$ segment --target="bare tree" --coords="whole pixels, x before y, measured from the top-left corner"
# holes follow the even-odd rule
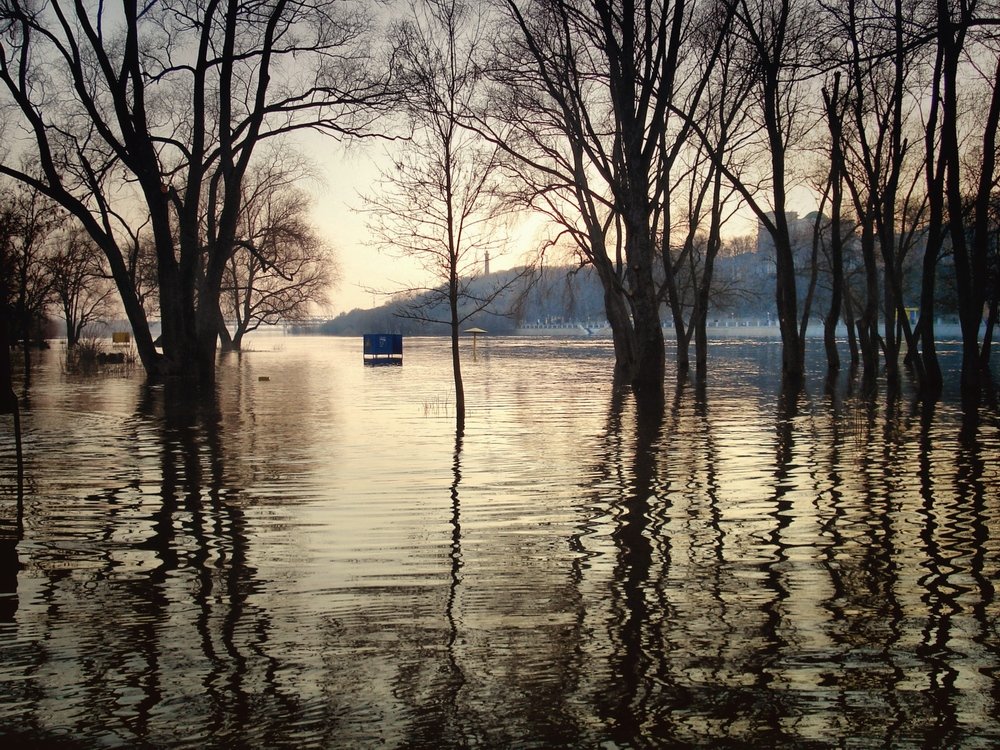
[[[886,368],[891,380],[896,380],[901,339],[896,330],[901,329],[911,352],[917,346],[906,313],[902,275],[914,228],[907,224],[916,217],[904,209],[912,203],[912,192],[923,172],[918,150],[912,148],[916,113],[921,72],[925,69],[921,39],[927,28],[921,5],[903,0],[844,0],[823,7],[832,24],[828,33],[829,58],[843,84],[833,93],[825,92],[827,119],[839,141],[830,149],[838,174],[838,182],[846,191],[862,224],[861,242],[866,274],[866,301],[857,327],[866,377],[870,382],[878,371],[880,350],[884,350]],[[885,328],[879,334],[880,311]]]
[[[677,258],[669,258],[664,250],[665,282],[677,332],[679,369],[686,370],[690,338],[695,339],[696,377],[703,381],[707,375],[707,315],[711,299],[716,287],[714,280],[715,262],[723,246],[722,234],[724,226],[737,209],[736,190],[726,181],[718,163],[725,163],[735,170],[741,144],[747,139],[746,119],[749,111],[746,101],[753,87],[754,77],[740,62],[737,53],[739,43],[730,32],[734,7],[726,2],[708,4],[701,9],[697,47],[703,60],[693,110],[713,145],[709,150],[703,140],[685,149],[691,156],[691,167],[688,171],[689,193],[685,238]],[[686,262],[690,272],[692,299],[690,318],[686,326],[680,319],[681,313],[671,291],[671,283],[676,274],[670,267]],[[661,149],[665,157],[664,169],[667,173],[673,165],[670,154],[676,152],[679,145],[676,140],[669,150],[665,141]],[[663,238],[670,239],[672,228],[668,217],[663,220]],[[694,252],[702,236],[704,240],[702,253]],[[669,190],[664,189],[664,203],[669,207]],[[683,120],[689,123],[693,117],[684,114]]]
[[[985,371],[987,373],[991,340],[980,333],[987,301],[988,265],[989,256],[991,200],[998,181],[998,132],[1000,128],[1000,55],[996,51],[995,39],[983,46],[985,66],[974,58],[964,68],[972,81],[985,83],[987,107],[978,128],[979,136],[976,151],[979,159],[975,169],[963,162],[959,134],[962,115],[975,118],[978,113],[963,111],[959,88],[962,82],[963,53],[977,41],[974,36],[979,19],[976,4],[958,3],[951,7],[946,0],[938,0],[937,41],[941,56],[941,133],[940,156],[943,161],[945,204],[959,295],[959,313],[963,342],[962,387],[966,394],[977,394]],[[994,308],[987,317],[995,321],[997,312]],[[992,334],[992,325],[986,325],[984,333]]]
[[[990,204],[998,183],[998,129],[1000,125],[1000,56],[997,52],[995,6],[939,0],[933,4],[934,22],[928,29],[935,59],[928,93],[929,105],[924,125],[925,167],[928,209],[927,238],[922,274],[919,332],[926,391],[931,397],[940,394],[943,381],[933,330],[938,281],[938,263],[950,245],[958,294],[957,304],[962,333],[962,394],[976,396],[984,372],[988,370],[996,308],[996,293],[988,290],[995,273],[990,270],[991,241],[994,231]],[[968,106],[967,97],[987,103],[985,108]],[[985,312],[988,325],[981,326]]]
[[[60,220],[58,208],[39,191],[25,185],[16,184],[0,193],[0,272],[7,281],[11,319],[14,325],[13,340],[21,339],[24,349],[24,370],[26,380],[30,378],[31,349],[32,339],[41,339],[45,308],[49,299],[51,280],[45,265],[46,242]]]
[[[505,2],[515,34],[499,57],[497,78],[506,85],[506,98],[512,103],[494,118],[515,128],[516,136],[503,145],[517,161],[512,171],[526,183],[525,201],[557,219],[575,240],[583,257],[593,264],[604,287],[606,312],[614,337],[618,373],[624,373],[638,392],[662,395],[665,360],[660,313],[661,298],[657,275],[662,270],[676,327],[684,329],[672,258],[662,247],[669,244],[671,172],[684,146],[715,52],[702,56],[684,53],[691,42],[694,12],[687,2],[618,3],[605,0]],[[687,119],[672,118],[674,109],[687,113]]]
[[[268,163],[267,168],[253,169],[244,186],[245,195],[237,235],[237,250],[229,259],[223,279],[220,301],[222,314],[229,317],[236,326],[228,346],[240,350],[244,336],[259,326],[304,318],[313,306],[324,304],[336,277],[336,266],[333,252],[311,227],[308,218],[311,202],[307,194],[294,185],[299,174],[279,158]],[[224,329],[221,333],[225,346],[229,331]]]
[[[106,270],[104,255],[83,230],[76,227],[55,238],[52,243],[53,248],[44,262],[50,277],[51,295],[61,310],[66,324],[67,346],[71,348],[77,345],[86,326],[91,323],[107,319],[112,309],[115,291]]]
[[[836,328],[842,314],[844,287],[844,240],[842,216],[844,169],[843,138],[843,111],[840,101],[840,74],[834,76],[832,91],[826,88],[822,91],[830,136],[830,169],[828,177],[831,204],[830,239],[831,295],[829,309],[824,322],[824,345],[829,373],[840,369],[840,358],[836,343]]]
[[[793,239],[787,210],[789,195],[793,182],[792,154],[809,126],[804,119],[806,100],[805,80],[808,74],[813,37],[808,3],[803,0],[737,0],[733,33],[741,42],[738,48],[729,50],[745,68],[753,71],[753,86],[747,100],[750,111],[748,121],[760,137],[742,142],[741,151],[757,156],[728,162],[712,136],[697,122],[690,123],[714,158],[716,165],[741,195],[771,239],[775,255],[775,298],[782,343],[782,376],[791,385],[801,383],[804,373],[804,347],[799,328],[799,311]]]
[[[571,19],[571,8],[563,2],[507,3],[511,23],[498,34],[490,73],[494,86],[481,127],[503,151],[508,201],[548,217],[560,231],[550,245],[574,247],[582,263],[593,265],[604,292],[604,310],[612,331],[617,374],[629,379],[637,368],[638,346],[629,300],[629,285],[620,224],[607,180],[612,168],[607,143],[613,135],[601,129],[607,119],[606,74],[598,75],[589,59],[587,43]]]
[[[491,185],[497,174],[497,149],[465,126],[481,92],[482,78],[475,52],[481,49],[486,28],[476,6],[459,0],[421,0],[398,29],[399,61],[408,96],[407,117],[413,138],[393,155],[392,167],[384,171],[378,191],[366,196],[373,231],[382,245],[420,262],[432,281],[427,287],[408,289],[407,317],[449,325],[458,430],[465,426],[465,400],[459,342],[461,327],[471,316],[488,309],[516,280],[516,273],[497,283],[482,280],[485,255],[501,243]]]
[[[738,176],[736,182],[748,203],[773,240],[776,264],[776,304],[783,347],[782,375],[791,381],[801,381],[804,373],[804,344],[799,332],[798,307],[793,243],[788,222],[787,206],[791,175],[790,152],[805,129],[802,122],[804,65],[809,61],[810,30],[809,9],[801,0],[739,0],[737,32],[746,40],[747,62],[757,70],[756,109],[764,138],[762,145],[767,161],[765,170],[769,185],[769,208],[753,194],[746,176]]]
[[[0,76],[9,110],[28,137],[20,145],[38,159],[39,173],[29,173],[4,160],[0,171],[37,188],[75,216],[103,250],[134,332],[138,353],[147,371],[196,375],[203,383],[214,380],[220,292],[225,266],[234,250],[242,196],[242,184],[258,144],[306,127],[341,137],[369,133],[373,115],[386,100],[386,75],[373,73],[378,48],[370,43],[371,14],[362,3],[315,0],[250,2],[246,0],[170,0],[149,4],[126,0],[113,13],[103,4],[2,0],[0,18],[4,39],[0,51]],[[138,225],[147,221],[156,250],[163,356],[158,355],[127,263]]]

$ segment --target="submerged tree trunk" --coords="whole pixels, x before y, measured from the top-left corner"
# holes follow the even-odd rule
[[[711,219],[706,248],[705,260],[699,285],[697,289],[691,325],[694,329],[696,360],[696,380],[702,384],[707,378],[708,344],[707,331],[707,315],[714,272],[714,265],[722,244],[721,234],[722,226],[722,172],[716,168],[713,175],[712,190]]]
[[[664,237],[661,241],[662,264],[664,269],[665,279],[664,284],[667,295],[667,302],[670,310],[676,344],[676,362],[679,375],[688,371],[690,366],[689,347],[691,332],[685,324],[682,306],[675,276],[673,263],[667,238],[667,231],[664,231]]]
[[[799,332],[798,311],[794,263],[786,216],[784,212],[784,201],[781,201],[780,209],[776,213],[777,233],[773,236],[776,252],[776,302],[782,346],[782,378],[794,383],[802,380],[804,372],[804,353]]]
[[[621,293],[612,287],[605,286],[604,295],[605,311],[612,333],[612,339],[616,358],[615,371],[618,377],[631,381],[636,366],[637,354],[637,343],[629,311]]]
[[[826,355],[828,372],[834,372],[840,369],[840,358],[836,343],[836,329],[841,317],[844,281],[843,264],[843,245],[842,220],[844,156],[842,148],[842,121],[839,109],[840,73],[834,76],[833,92],[829,94],[824,88],[823,95],[826,106],[829,131],[831,135],[831,167],[830,171],[831,201],[830,243],[831,287],[830,306],[824,321],[824,346]]]
[[[980,354],[980,367],[985,372],[989,372],[992,343],[994,333],[998,319],[998,300],[994,296],[989,305],[989,311],[985,326]]]
[[[464,433],[466,410],[463,376],[461,367],[459,319],[457,285],[457,280],[453,278],[452,283],[452,293],[450,294],[451,324],[450,323],[452,364],[456,401],[456,431]]]
[[[877,376],[879,365],[878,302],[879,298],[877,262],[875,248],[875,235],[868,212],[863,224],[861,242],[866,284],[865,302],[857,322],[858,334],[864,377],[872,380]]]
[[[980,339],[980,332],[986,300],[988,236],[988,207],[994,181],[998,125],[1000,121],[1000,83],[995,79],[1000,73],[1000,59],[995,69],[992,95],[985,123],[981,154],[982,165],[972,202],[971,227],[967,219],[958,123],[961,103],[958,93],[959,71],[972,12],[970,7],[957,8],[962,17],[953,21],[948,3],[938,0],[938,44],[943,53],[941,69],[942,96],[941,119],[941,156],[945,163],[944,179],[949,231],[952,244],[957,285],[959,314],[962,332],[962,369],[961,382],[964,395],[977,395],[983,380]]]
[[[640,236],[633,236],[632,247],[627,249],[629,260],[628,276],[630,280],[633,322],[637,347],[632,384],[637,393],[649,393],[658,392],[662,399],[665,373],[665,351],[663,334],[659,312],[659,302],[652,273],[652,260],[653,254],[646,221],[647,212],[634,210],[633,222],[642,216],[642,225],[628,228]]]
[[[860,360],[859,348],[856,330],[856,323],[852,298],[848,289],[843,296],[843,318],[848,335],[848,341],[850,354],[851,368],[856,368]]]
[[[920,349],[924,375],[921,387],[924,395],[932,399],[939,397],[943,389],[943,376],[937,354],[934,326],[937,266],[944,235],[943,161],[936,157],[938,121],[941,102],[939,84],[943,66],[943,51],[939,48],[935,63],[930,108],[924,137],[926,185],[929,213],[922,269],[918,328],[920,340]]]
[[[218,339],[221,352],[240,351],[243,337],[248,329],[238,317],[234,334],[230,333],[225,319],[220,309],[218,316]]]

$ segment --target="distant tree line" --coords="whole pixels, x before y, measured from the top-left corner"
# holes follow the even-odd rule
[[[224,309],[245,316],[246,308],[225,300],[237,283],[226,272],[238,251],[276,270],[250,226],[253,177],[264,157],[298,131],[318,131],[342,139],[378,135],[403,139],[381,195],[382,237],[427,260],[434,279],[426,288],[446,290],[454,342],[463,283],[503,213],[538,211],[557,228],[550,240],[597,274],[614,342],[618,374],[639,393],[662,394],[665,367],[664,322],[674,329],[679,372],[688,371],[692,341],[696,376],[707,374],[707,318],[719,285],[715,270],[734,216],[749,211],[768,238],[786,381],[803,379],[805,325],[814,316],[826,325],[825,351],[831,373],[842,367],[834,332],[841,321],[850,331],[850,355],[870,382],[883,367],[894,381],[905,361],[929,396],[942,389],[933,326],[949,275],[963,338],[962,384],[974,392],[988,371],[998,306],[997,132],[1000,121],[1000,10],[992,0],[648,0],[422,0],[377,16],[361,2],[192,3],[186,0],[114,6],[0,0],[0,76],[5,94],[3,129],[9,140],[0,171],[71,216],[97,249],[132,326],[140,358],[150,374],[184,372],[212,382]],[[789,210],[795,191],[805,188],[820,204],[804,243],[802,222]],[[150,299],[162,323],[162,355],[149,334]],[[27,299],[13,313],[27,315]]]
[[[290,166],[287,156],[256,166],[246,184],[247,197],[241,210],[236,247],[227,263],[220,290],[218,331],[223,348],[240,349],[244,335],[262,325],[295,320],[312,312],[312,305],[325,303],[337,272],[333,252],[308,223],[311,202],[306,193],[295,185],[302,175]],[[73,350],[93,323],[105,326],[121,315],[107,259],[90,235],[44,195],[28,186],[15,183],[0,192],[0,271],[4,280],[0,295],[8,334],[25,348],[25,366],[30,369],[30,351],[50,334],[53,313],[64,321],[67,347]],[[159,310],[159,291],[155,278],[155,261],[148,237],[139,236],[129,254],[128,265],[136,296],[149,318]]]

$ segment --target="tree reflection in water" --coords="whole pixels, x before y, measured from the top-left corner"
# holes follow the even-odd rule
[[[381,374],[312,348],[231,361],[221,371],[217,395],[203,400],[123,380],[66,385],[50,372],[35,379],[26,421],[31,445],[22,534],[2,561],[8,608],[0,627],[0,740],[75,740],[85,746],[520,747],[819,746],[986,746],[1000,740],[996,590],[1000,564],[1000,436],[995,403],[963,412],[957,399],[930,405],[911,400],[906,388],[863,390],[849,374],[797,391],[782,390],[769,379],[768,352],[735,350],[706,383],[678,382],[664,402],[638,402],[627,387],[597,387],[605,353],[493,343],[469,372],[467,430],[429,408],[438,387],[434,342],[414,345],[405,367]],[[267,361],[271,380],[259,386],[254,366]],[[39,461],[39,446],[58,453],[60,462]]]
[[[831,393],[825,404],[799,392],[780,391],[776,408],[772,478],[758,475],[760,505],[745,516],[719,505],[727,493],[725,465],[713,427],[711,402],[697,389],[692,401],[681,384],[660,428],[645,425],[617,392],[611,402],[603,476],[618,479],[613,515],[618,563],[608,583],[613,602],[606,622],[614,679],[600,711],[616,744],[628,747],[744,742],[771,746],[822,745],[835,736],[881,746],[918,745],[959,746],[979,735],[996,737],[996,724],[984,730],[980,722],[997,704],[997,684],[990,666],[997,663],[995,592],[985,566],[997,567],[997,546],[988,533],[999,509],[983,493],[997,478],[982,459],[983,445],[992,442],[965,418],[955,453],[931,439],[934,407],[924,407],[915,426],[892,393],[887,402],[849,395],[847,407],[858,415],[846,420],[841,396]],[[916,480],[922,504],[916,506],[910,489]],[[752,507],[759,501],[743,492],[742,502]]]

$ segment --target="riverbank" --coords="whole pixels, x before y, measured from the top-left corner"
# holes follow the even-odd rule
[[[756,318],[742,318],[738,319],[719,319],[708,322],[707,330],[709,339],[766,339],[781,340],[780,329],[776,320]],[[611,338],[611,329],[607,324],[579,323],[568,323],[564,324],[533,324],[516,328],[513,334],[519,336],[587,338]],[[935,326],[936,339],[940,341],[952,341],[961,340],[961,329],[958,323],[942,322]],[[808,325],[806,331],[806,339],[822,339],[824,335],[823,323],[817,321]],[[663,327],[665,339],[671,340],[675,339],[673,326],[665,323]],[[848,336],[847,327],[840,323],[837,328],[837,338],[846,340]]]

